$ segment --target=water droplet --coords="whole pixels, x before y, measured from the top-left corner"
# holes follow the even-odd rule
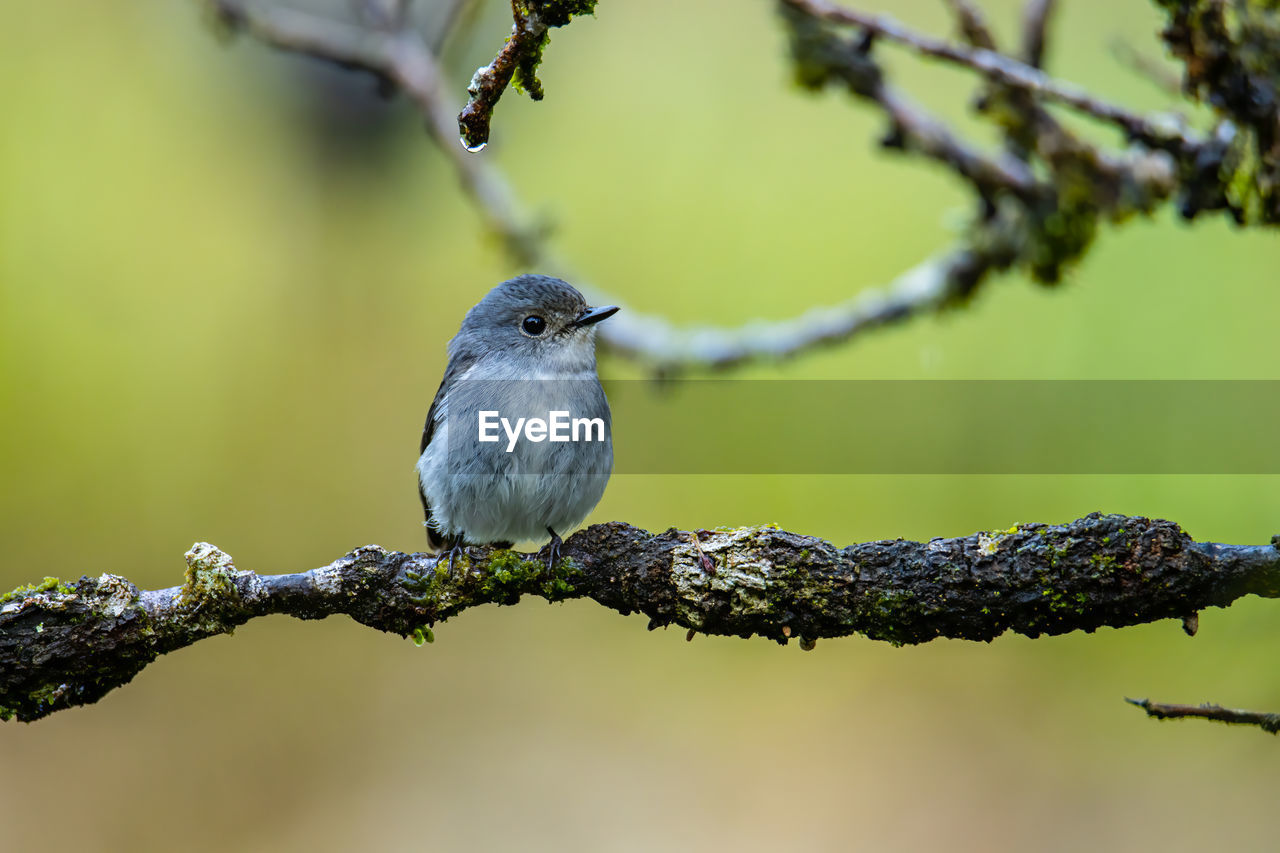
[[[482,142],[472,145],[467,142],[466,138],[460,138],[460,142],[465,149],[469,152],[475,153],[480,151],[486,147],[487,142]]]

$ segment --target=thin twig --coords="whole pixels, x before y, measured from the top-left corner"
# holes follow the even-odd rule
[[[476,16],[476,11],[479,7],[477,0],[447,0],[442,4],[437,4],[437,10],[443,5],[443,11],[439,12],[440,19],[432,29],[433,34],[427,47],[432,56],[440,56],[449,40],[460,38],[459,34],[468,31]]]
[[[517,11],[516,21],[513,25],[511,36],[489,64],[476,70],[467,88],[468,101],[456,116],[462,144],[471,152],[479,151],[488,143],[493,110],[508,87],[515,73],[521,57],[530,50],[529,43],[540,39],[546,28],[531,29],[527,19],[521,17]]]
[[[834,5],[823,0],[780,0],[784,5],[823,20],[857,27],[908,47],[921,54],[975,70],[994,82],[1028,91],[1039,97],[1067,105],[1085,114],[1119,126],[1130,136],[1154,146],[1179,151],[1197,144],[1198,140],[1166,118],[1150,118],[1094,97],[1081,88],[1058,80],[1027,64],[987,49],[965,47],[917,33],[887,15],[870,14]]]
[[[953,171],[971,181],[982,194],[989,196],[1000,190],[1009,191],[1030,202],[1042,190],[1029,165],[1015,158],[989,156],[970,146],[956,135],[941,121],[928,113],[894,88],[882,83],[873,95],[893,123],[894,135],[885,142],[892,147],[905,147],[950,166]]]
[[[996,50],[996,43],[981,9],[969,0],[946,0],[956,17],[961,33],[967,42],[973,46],[990,50]]]
[[[1023,29],[1022,54],[1025,62],[1031,67],[1039,69],[1043,68],[1047,37],[1048,26],[1056,6],[1054,0],[1027,0],[1023,15]]]
[[[577,15],[593,14],[596,0],[511,0],[513,24],[512,35],[489,64],[477,70],[468,87],[469,100],[457,116],[462,143],[470,151],[478,151],[488,143],[493,109],[509,85],[513,83],[534,101],[543,99],[543,89],[537,75],[549,29],[566,25]]]
[[[1125,701],[1144,709],[1149,717],[1160,719],[1199,718],[1230,724],[1252,725],[1272,734],[1280,733],[1280,713],[1261,712],[1224,708],[1215,704],[1190,705],[1158,703],[1145,699],[1134,699],[1126,697]]]
[[[710,327],[675,328],[659,317],[632,313],[628,322],[611,329],[608,341],[611,351],[628,354],[653,365],[660,374],[674,373],[691,366],[724,369],[764,358],[779,361],[819,347],[845,342],[869,331],[899,323],[923,313],[935,312],[970,291],[989,267],[987,260],[968,246],[959,246],[951,252],[926,261],[897,277],[883,288],[865,290],[843,303],[815,308],[788,321],[756,322],[736,328]]]
[[[1141,52],[1123,39],[1115,38],[1110,43],[1112,56],[1120,63],[1150,82],[1168,96],[1182,97],[1182,81],[1179,75],[1170,67],[1154,56]]]

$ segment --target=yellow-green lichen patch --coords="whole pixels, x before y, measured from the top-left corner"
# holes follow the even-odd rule
[[[456,556],[452,570],[447,566],[447,557],[435,570],[424,572],[406,571],[404,585],[413,595],[413,601],[439,614],[457,607],[488,602],[502,605],[515,604],[523,594],[539,594],[551,601],[558,601],[575,596],[577,588],[575,583],[582,573],[580,567],[570,558],[560,557],[550,569],[542,559],[526,557],[510,548],[491,552],[487,561],[472,562],[464,553]]]
[[[464,607],[469,591],[473,586],[473,564],[466,551],[454,555],[451,563],[449,555],[445,555],[428,570],[423,572],[407,570],[403,584],[415,603],[437,611],[448,610],[461,602]]]
[[[196,543],[185,555],[188,565],[181,594],[181,604],[193,606],[216,602],[228,603],[238,599],[238,592],[235,583],[236,570],[231,557],[209,543]]]
[[[55,577],[48,576],[38,583],[22,585],[0,596],[0,604],[13,600],[20,599],[47,592],[54,592],[64,594],[70,594],[73,590],[73,586]]]

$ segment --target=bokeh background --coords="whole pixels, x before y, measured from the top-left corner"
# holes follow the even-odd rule
[[[6,849],[891,850],[1269,849],[1275,842],[1276,741],[1254,730],[1147,721],[1123,695],[1280,710],[1275,605],[1254,599],[1204,613],[1194,640],[1172,622],[1098,634],[898,648],[857,638],[821,642],[816,650],[656,631],[587,602],[478,609],[440,627],[426,648],[337,618],[313,624],[271,617],[161,659],[98,705],[0,729],[0,820]],[[10,5],[0,34],[0,590],[43,577],[120,572],[145,588],[179,584],[191,542],[214,541],[244,568],[276,573],[322,565],[365,542],[416,550],[424,544],[412,470],[422,421],[462,312],[511,271],[405,101],[376,99],[370,81],[214,34],[197,3],[68,1]],[[769,2],[602,2],[597,14],[553,35],[541,104],[508,93],[483,156],[505,169],[526,204],[556,222],[555,244],[582,272],[633,307],[685,322],[731,323],[791,315],[885,281],[948,243],[967,201],[943,170],[877,150],[881,118],[838,95],[806,96],[791,85],[783,34]],[[1085,263],[1056,291],[1006,276],[967,308],[735,378],[1277,379],[1277,238],[1164,215],[1104,233]],[[1261,544],[1280,529],[1280,478],[1259,476],[729,476],[617,475],[591,520],[621,519],[652,529],[770,522],[837,541],[956,535],[1028,521],[1065,521],[1095,510],[1174,518],[1198,539]],[[1146,3],[1064,2],[1048,59],[1054,72],[1129,105],[1163,109],[1168,97],[1112,58],[1114,38],[1155,54],[1156,12]],[[884,49],[902,84],[961,122],[971,79]],[[445,57],[457,94],[509,30],[504,3],[491,3]],[[712,429],[740,442],[735,426],[686,408],[664,425],[674,436]],[[933,33],[950,31],[940,3],[910,2],[893,11]],[[983,2],[1004,35],[1017,30],[1014,4]],[[639,373],[605,354],[606,378]]]

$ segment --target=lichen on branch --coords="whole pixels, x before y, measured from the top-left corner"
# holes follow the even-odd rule
[[[512,0],[513,33],[490,64],[476,70],[468,87],[468,102],[457,117],[463,145],[470,150],[478,150],[489,141],[493,110],[509,84],[528,94],[532,100],[542,100],[544,93],[537,71],[550,38],[549,29],[566,26],[575,16],[594,14],[596,0]]]
[[[326,566],[294,574],[262,575],[237,568],[229,555],[203,542],[191,548],[183,585],[144,592],[122,577],[109,573],[68,585],[53,577],[0,598],[0,718],[32,721],[64,708],[91,703],[129,680],[156,657],[270,613],[312,620],[342,613],[373,628],[426,643],[435,625],[482,604],[514,605],[526,594],[552,601],[586,597],[623,614],[643,613],[653,628],[675,624],[693,633],[762,638],[810,649],[818,639],[860,634],[899,645],[921,643],[939,637],[989,641],[1008,631],[1035,636],[1176,618],[1191,632],[1197,610],[1226,605],[1246,594],[1280,598],[1280,536],[1264,547],[1196,543],[1173,522],[1095,513],[1064,525],[1029,524],[929,542],[877,541],[840,548],[826,541],[770,526],[652,533],[621,523],[597,524],[565,540],[559,562],[490,548],[469,548],[450,571],[429,554],[408,554],[366,545]]]

